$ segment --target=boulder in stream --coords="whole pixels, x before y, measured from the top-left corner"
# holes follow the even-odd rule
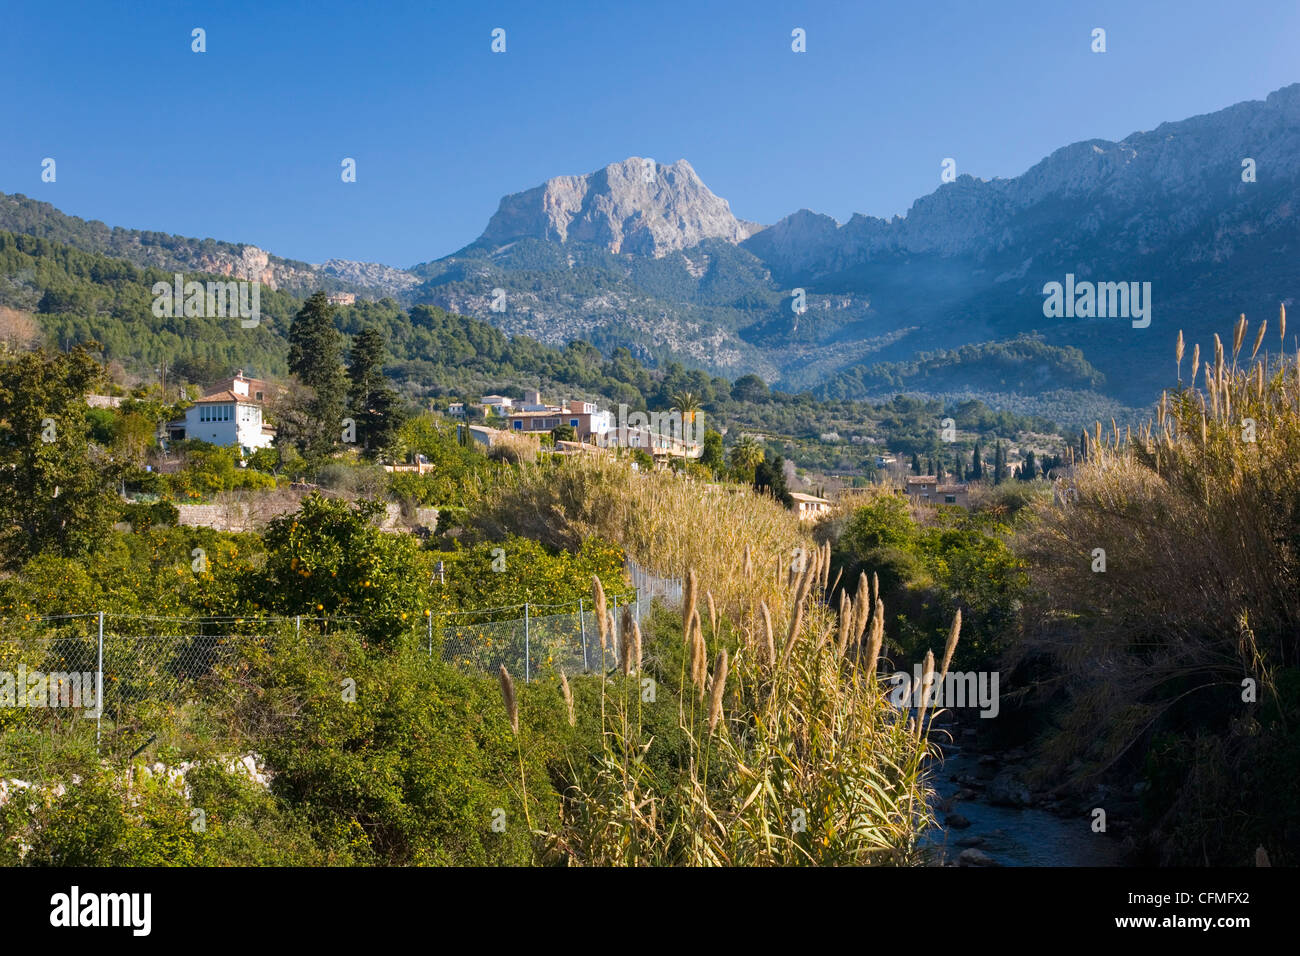
[[[1032,805],[1032,797],[1028,788],[1018,776],[1013,771],[1003,771],[992,780],[988,787],[987,795],[989,803],[995,806],[1024,807]]]
[[[958,866],[964,866],[981,867],[998,866],[997,862],[990,856],[981,850],[972,847],[962,850],[958,858]]]

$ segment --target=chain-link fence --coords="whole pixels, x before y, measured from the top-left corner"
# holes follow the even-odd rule
[[[204,726],[199,706],[204,684],[231,680],[228,668],[249,645],[267,646],[278,635],[352,626],[355,620],[336,618],[183,618],[93,613],[89,614],[0,620],[0,777],[31,779],[51,767],[51,756],[83,750],[104,753],[128,753],[154,739],[167,728],[191,728],[200,733],[219,736],[220,730]]]
[[[643,603],[658,599],[672,606],[680,606],[682,599],[682,579],[661,577],[648,571],[629,558],[624,564],[632,586],[636,592],[638,601]]]
[[[199,705],[205,685],[234,680],[225,666],[234,663],[247,644],[266,646],[282,634],[328,634],[332,628],[355,626],[354,619],[289,617],[248,620],[236,618],[191,618],[91,613],[76,615],[0,619],[0,778],[38,775],[52,752],[80,748],[101,753],[126,753],[150,741],[159,728],[202,723]],[[626,571],[635,588],[630,597],[614,595],[608,601],[607,641],[602,645],[596,613],[588,598],[566,605],[533,604],[444,614],[428,620],[427,639],[430,654],[439,642],[444,660],[492,674],[501,666],[527,682],[563,667],[566,673],[609,670],[620,666],[625,612],[641,625],[655,599],[678,604],[683,586],[679,580],[655,576],[629,560]]]
[[[640,626],[655,599],[679,605],[682,594],[681,580],[656,576],[629,559],[625,566],[634,590],[631,600],[611,595],[607,603],[608,622],[606,643],[602,646],[599,621],[591,601],[583,599],[567,605],[525,604],[510,608],[491,608],[442,614],[438,623],[443,657],[453,664],[495,673],[500,667],[528,682],[544,673],[561,668],[567,673],[608,670],[620,666],[625,609]],[[515,611],[515,616],[505,620],[483,618],[500,618],[504,611]]]

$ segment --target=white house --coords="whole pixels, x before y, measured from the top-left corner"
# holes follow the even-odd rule
[[[245,377],[239,372],[234,378],[221,383],[223,387],[200,398],[186,411],[185,418],[167,424],[168,435],[174,440],[195,439],[223,446],[238,446],[245,454],[260,448],[271,447],[276,431],[263,423],[264,398],[268,393],[266,383]]]
[[[494,415],[501,416],[507,414],[513,405],[513,401],[510,397],[498,395],[488,395],[482,397],[480,401],[485,416],[490,417]]]
[[[797,492],[791,492],[790,496],[794,502],[796,512],[799,520],[804,521],[813,520],[830,511],[831,503],[823,497]]]

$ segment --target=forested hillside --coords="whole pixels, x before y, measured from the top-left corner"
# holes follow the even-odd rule
[[[522,397],[523,388],[538,387],[552,400],[581,396],[613,408],[669,410],[683,393],[697,399],[708,427],[726,431],[732,443],[745,431],[758,433],[773,450],[805,466],[847,474],[869,475],[878,446],[909,454],[940,452],[939,420],[950,415],[962,431],[956,446],[967,451],[976,440],[1055,431],[1053,422],[1039,417],[992,413],[982,402],[887,396],[887,383],[925,387],[943,359],[937,358],[884,375],[872,385],[878,401],[862,401],[849,381],[830,400],[772,390],[759,376],[745,375],[734,382],[667,359],[657,366],[638,359],[624,346],[605,351],[584,340],[553,347],[523,333],[509,335],[489,323],[429,305],[405,307],[392,298],[334,308],[334,321],[341,332],[353,337],[369,326],[379,332],[387,348],[387,371],[408,403],[424,407],[495,392]],[[31,313],[52,346],[63,348],[95,342],[104,361],[121,367],[123,380],[155,380],[165,365],[170,381],[207,385],[239,368],[256,377],[281,378],[287,374],[288,327],[304,300],[286,292],[261,288],[261,317],[256,327],[246,328],[235,318],[157,317],[152,309],[154,282],[172,283],[173,274],[27,235],[0,232],[0,305]],[[950,361],[985,366],[1004,351],[986,348],[972,358],[963,351]],[[1059,384],[1067,386],[1085,380],[1091,369],[1078,358]],[[1038,353],[1043,347],[1029,340],[1004,354]],[[186,279],[223,279],[227,277],[186,274]],[[843,441],[822,441],[826,434],[839,434]]]

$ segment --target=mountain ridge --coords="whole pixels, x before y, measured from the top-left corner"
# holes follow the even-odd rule
[[[1102,378],[1097,386],[1129,402],[1146,403],[1164,380],[1155,369],[1179,328],[1201,343],[1242,311],[1259,315],[1293,299],[1300,278],[1300,83],[1253,100],[1134,133],[1117,142],[1092,138],[1059,147],[1017,177],[982,180],[965,173],[915,201],[905,215],[884,219],[856,213],[845,222],[803,208],[766,227],[737,218],[684,159],[665,165],[636,155],[585,174],[553,177],[533,188],[505,195],[480,236],[456,253],[406,269],[334,259],[315,265],[277,257],[254,246],[119,229],[71,217],[28,197],[0,195],[0,229],[47,237],[146,266],[249,278],[292,291],[320,288],[441,306],[556,345],[579,337],[607,350],[623,345],[644,361],[677,360],[730,377],[753,372],[784,386],[840,395],[900,384],[896,371],[922,354],[949,354],[965,345],[1040,336],[1046,348],[1078,349]],[[1116,322],[1051,319],[1042,313],[1042,288],[1068,274],[1100,281],[1150,280],[1156,300],[1153,329],[1140,336]],[[1242,177],[1244,160],[1254,163],[1256,181]]]

